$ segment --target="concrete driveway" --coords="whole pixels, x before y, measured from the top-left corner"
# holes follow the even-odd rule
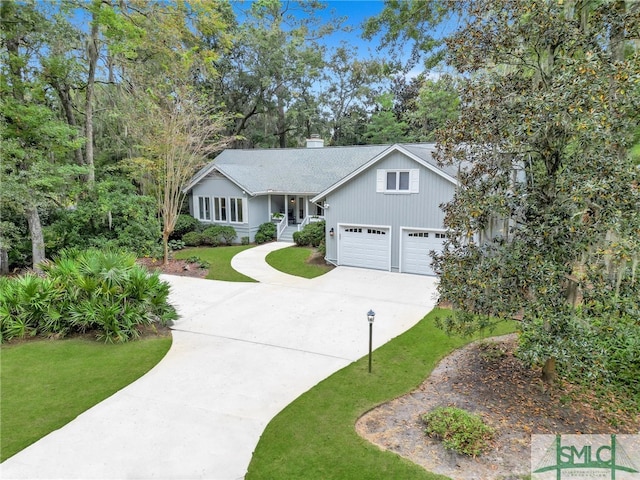
[[[181,315],[174,327],[172,347],[164,359],[146,375],[0,465],[0,478],[119,479],[242,479],[260,436],[270,419],[297,397],[331,374],[368,353],[367,311],[372,308],[376,313],[374,328],[374,348],[407,330],[423,317],[435,304],[435,278],[344,267],[340,267],[319,278],[308,280],[283,274],[272,269],[263,260],[267,253],[288,244],[272,243],[244,251],[233,259],[233,266],[261,283],[231,283],[172,276],[163,277],[172,285],[171,299]]]

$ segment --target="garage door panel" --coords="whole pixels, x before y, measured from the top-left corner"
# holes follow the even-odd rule
[[[402,271],[406,273],[413,273],[427,275],[431,275],[435,274],[431,266],[432,259],[430,253],[432,251],[442,251],[443,244],[445,239],[445,234],[440,232],[419,230],[403,230],[402,239]]]
[[[357,227],[343,226],[340,231],[340,252],[339,264],[343,265],[377,269],[388,270],[389,266],[389,256],[390,252],[389,248],[390,236],[388,229],[376,227]]]

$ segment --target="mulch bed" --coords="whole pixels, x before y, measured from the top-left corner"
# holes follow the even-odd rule
[[[530,448],[531,434],[616,433],[634,434],[640,431],[640,413],[601,409],[602,400],[574,385],[561,381],[550,388],[540,380],[541,372],[524,366],[513,354],[518,342],[514,334],[487,341],[476,342],[451,354],[440,362],[426,381],[415,391],[378,407],[359,419],[356,428],[360,435],[382,448],[393,451],[432,472],[446,475],[455,480],[467,480],[514,479],[530,473]],[[484,421],[496,430],[491,451],[476,458],[455,454],[445,450],[437,440],[426,437],[421,416],[439,406],[456,406],[480,415]]]

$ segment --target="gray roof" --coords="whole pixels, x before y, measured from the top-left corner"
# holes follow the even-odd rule
[[[393,145],[367,145],[361,146],[283,149],[229,149],[224,151],[209,164],[198,172],[185,187],[184,192],[188,191],[215,169],[227,177],[250,194],[281,193],[316,194],[335,184],[387,150],[392,149]],[[432,156],[434,144],[404,144],[399,145],[416,156],[454,177],[456,172],[450,172],[445,168],[438,167]]]

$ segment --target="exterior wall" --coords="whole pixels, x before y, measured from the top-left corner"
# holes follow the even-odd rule
[[[237,235],[236,242],[239,244],[243,236],[249,236],[252,242],[257,226],[253,230],[252,209],[253,199],[245,193],[242,189],[222,175],[216,174],[211,174],[194,186],[190,193],[189,206],[190,214],[199,220],[204,223],[219,224],[232,226],[236,231]],[[231,222],[230,198],[241,198],[243,205],[243,214],[242,222]],[[226,221],[216,221],[214,209],[214,197],[222,197],[227,199],[226,203],[227,217]],[[210,220],[206,220],[199,218],[199,204],[198,197],[205,197],[209,198],[211,211]]]
[[[455,191],[455,186],[449,181],[409,158],[400,152],[395,151],[330,194],[325,200],[330,206],[325,211],[327,233],[333,227],[336,234],[332,237],[327,234],[327,260],[337,263],[337,244],[339,233],[338,224],[379,225],[391,226],[391,268],[396,272],[399,268],[399,257],[400,227],[443,229],[444,213],[439,207],[440,204],[450,201]],[[419,169],[419,193],[377,193],[377,173],[378,169]]]

